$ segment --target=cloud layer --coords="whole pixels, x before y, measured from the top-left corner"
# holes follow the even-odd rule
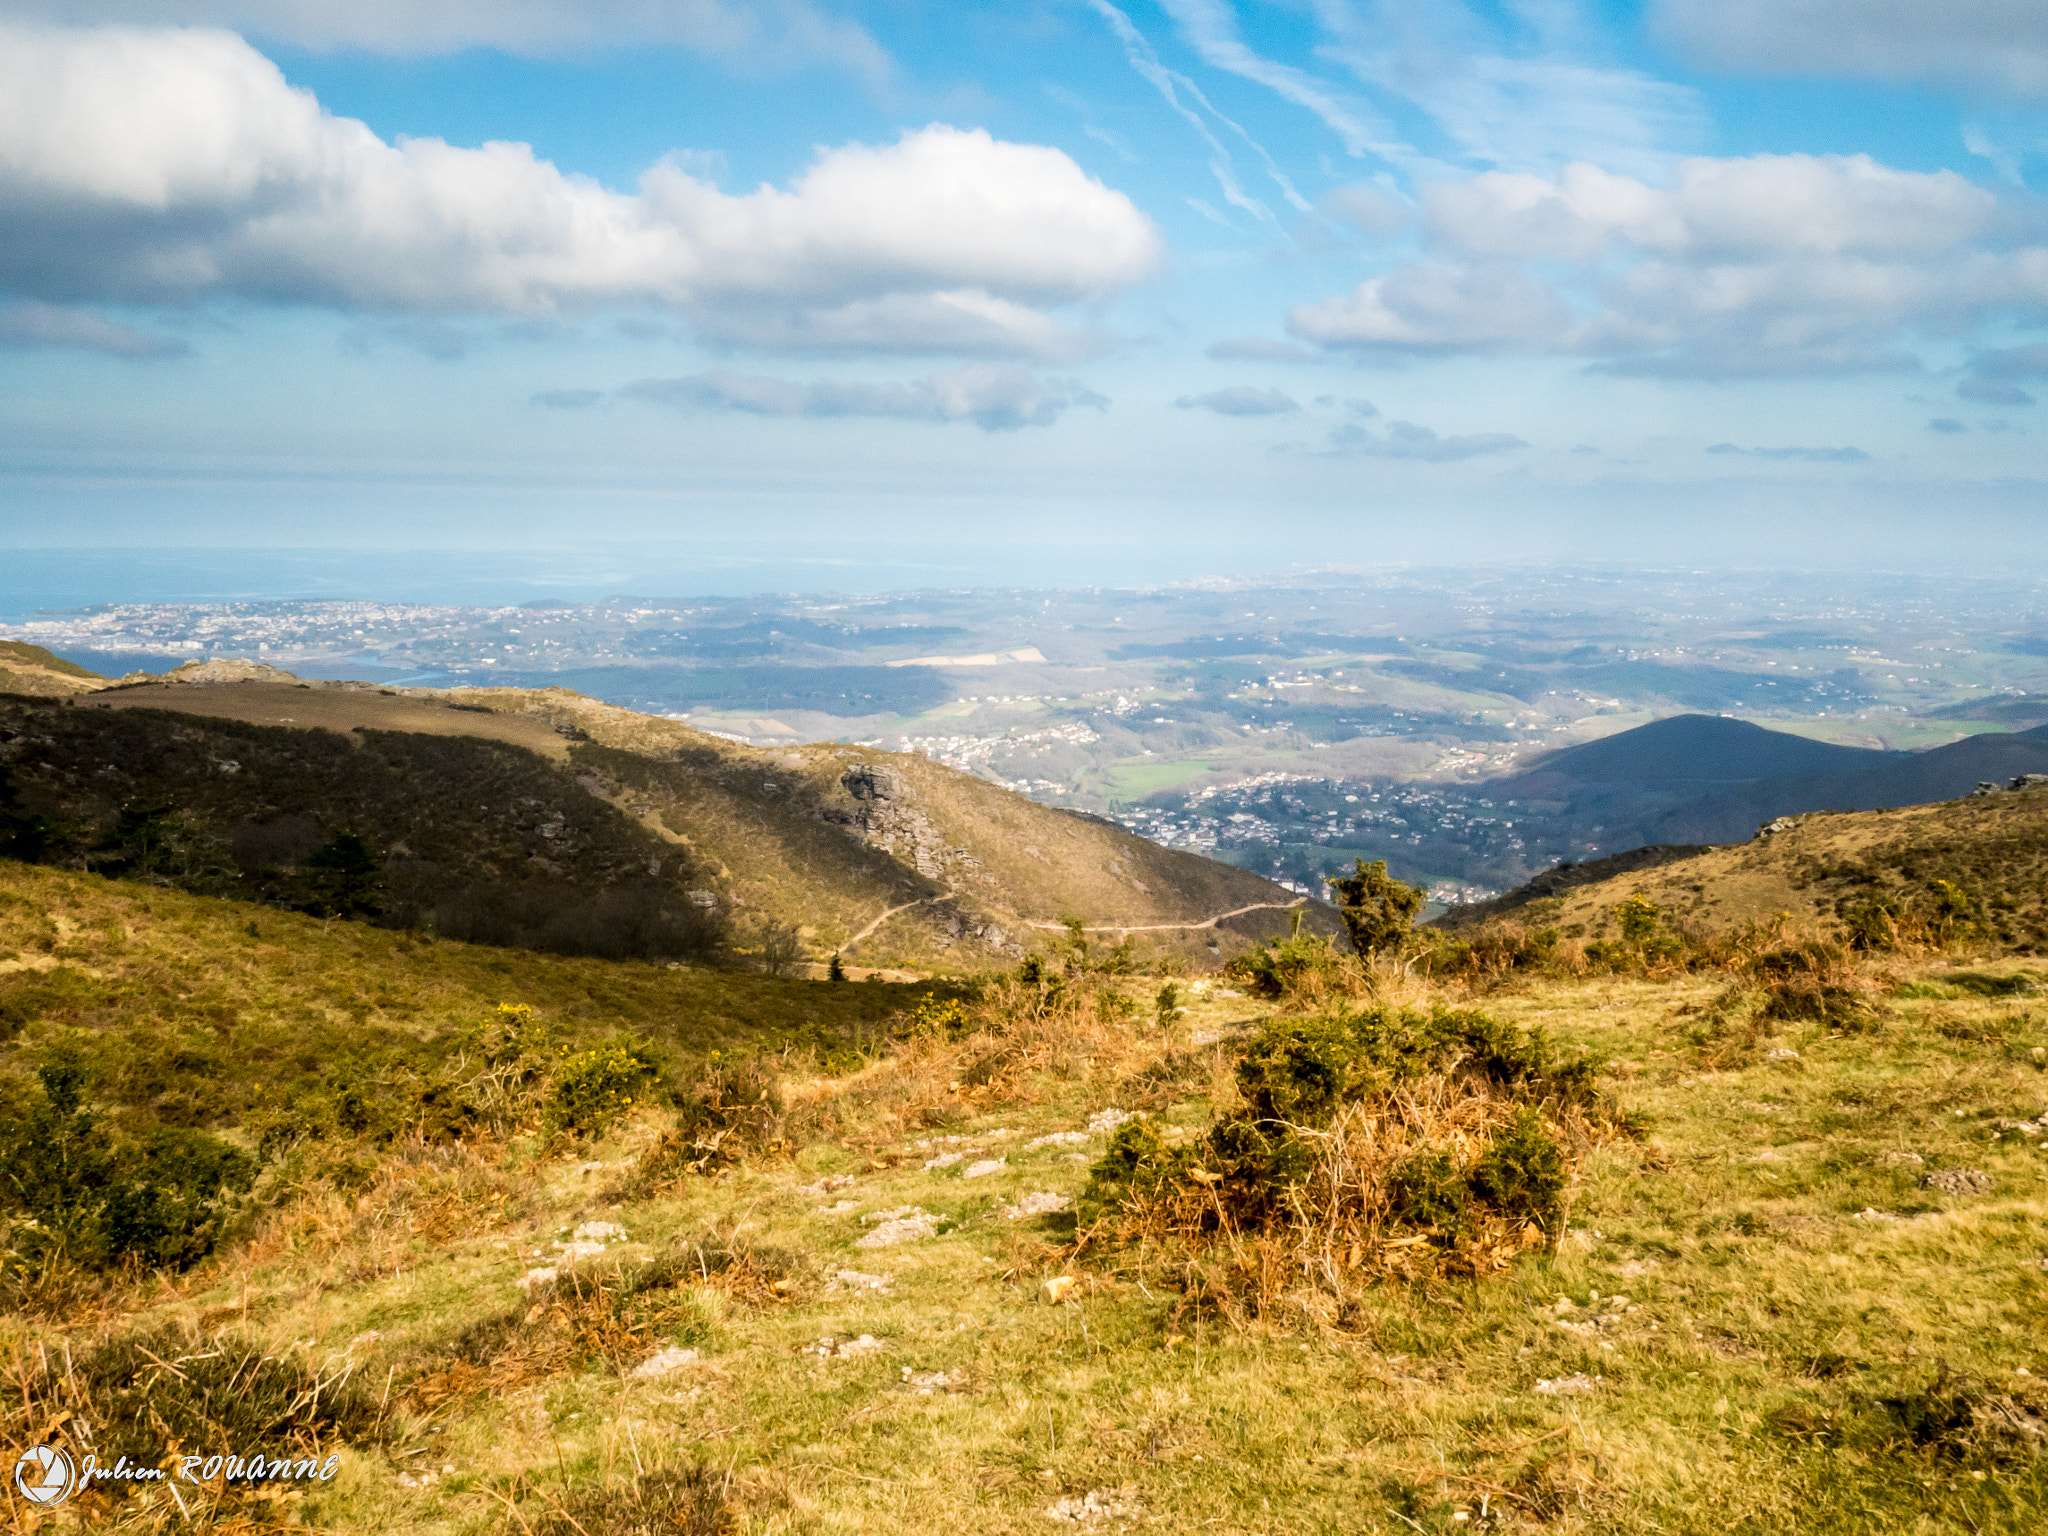
[[[757,65],[782,66],[818,61],[876,76],[889,68],[885,53],[859,25],[824,15],[803,0],[755,0],[729,4],[714,0],[435,0],[355,0],[339,5],[316,0],[5,0],[7,18],[66,24],[198,25],[226,28],[313,49],[358,49],[399,55],[440,53],[471,47],[493,47],[533,55],[648,44],[679,46]]]
[[[1107,399],[1070,380],[1047,380],[1022,369],[981,365],[935,374],[906,382],[826,381],[804,382],[722,370],[676,378],[640,380],[618,391],[621,396],[692,411],[730,411],[765,417],[796,418],[866,417],[942,423],[970,421],[990,432],[1049,425],[1073,405],[1107,407]],[[562,391],[536,402],[559,406],[592,403],[579,391]]]
[[[1720,67],[1774,74],[1829,74],[1956,83],[2027,95],[2048,95],[2048,10],[2036,0],[1946,0],[1937,6],[1920,0],[1661,0],[1653,13],[1659,31],[1698,57]]]
[[[1300,409],[1299,403],[1282,391],[1238,384],[1198,395],[1183,395],[1173,403],[1180,409],[1201,409],[1228,416],[1251,417],[1290,413]]]
[[[1417,353],[1528,352],[1587,356],[1613,372],[1704,377],[1795,375],[1912,367],[1898,339],[1909,328],[1954,334],[1992,316],[2040,314],[2048,304],[2048,250],[2027,227],[2040,219],[1954,174],[1899,171],[1864,157],[1793,155],[1684,160],[1665,188],[1578,162],[1551,176],[1497,172],[1424,186],[1420,197],[1428,254],[1334,298],[1291,310],[1288,327],[1301,339],[1321,345]]]
[[[785,349],[918,351],[1069,359],[1099,348],[1100,339],[1059,324],[1041,307],[1096,300],[1152,272],[1162,251],[1149,219],[1058,151],[935,124],[882,146],[848,145],[822,152],[789,186],[730,195],[670,159],[650,169],[632,196],[562,172],[518,143],[459,148],[431,138],[385,143],[360,122],[331,116],[238,36],[205,30],[0,28],[0,290],[47,303],[178,303],[220,296],[407,314],[542,313],[612,303],[654,303],[689,314],[714,338]]]

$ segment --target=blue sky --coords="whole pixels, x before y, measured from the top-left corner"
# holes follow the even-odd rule
[[[1649,5],[1338,0],[832,6],[827,0],[462,0],[429,9],[388,0],[0,0],[0,539],[13,546],[201,545],[557,549],[615,540],[717,550],[813,549],[972,580],[1147,580],[1259,565],[1539,557],[1945,564],[2042,561],[2048,321],[2048,11],[2033,0],[1657,0]]]

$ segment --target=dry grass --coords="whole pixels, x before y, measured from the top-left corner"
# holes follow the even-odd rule
[[[1214,1262],[1265,1268],[1274,1306],[1230,1314],[1131,1274],[1077,1265],[1060,1215],[1010,1215],[1034,1192],[1078,1196],[1108,1140],[1089,1117],[1144,1108],[1168,1138],[1194,1139],[1242,1104],[1231,1072],[1248,1036],[1278,1005],[1204,988],[1162,1029],[1151,1011],[1157,980],[990,992],[957,1026],[912,1036],[835,1077],[798,1052],[764,1063],[781,1105],[739,1155],[635,1185],[634,1168],[686,1125],[686,1107],[648,1104],[595,1142],[392,1146],[353,1191],[317,1179],[258,1235],[176,1283],[136,1282],[104,1297],[106,1315],[0,1321],[10,1435],[64,1434],[62,1364],[118,1338],[240,1339],[323,1380],[345,1364],[372,1417],[336,1420],[342,1475],[286,1506],[226,1495],[204,1518],[217,1530],[311,1528],[376,1533],[1045,1532],[1052,1508],[1111,1510],[1092,1527],[1290,1533],[1508,1530],[1900,1536],[2038,1529],[2048,1512],[2048,1460],[2036,1452],[2048,1366],[2048,1154],[2023,1130],[2048,1109],[2048,1009],[2024,992],[2000,993],[2010,962],[1823,956],[1803,971],[1885,1010],[1874,1032],[1767,1012],[1769,966],[1674,974],[1521,975],[1488,991],[1486,1009],[1611,1063],[1604,1082],[1653,1122],[1648,1139],[1576,1139],[1568,1222],[1552,1242],[1514,1235],[1472,1274],[1385,1262],[1384,1224],[1303,1253],[1298,1229],[1248,1234]],[[1319,1234],[1376,1205],[1413,1142],[1477,1147],[1507,1105],[1438,1082],[1331,1125]],[[93,1507],[72,1529],[169,1529],[179,1516],[132,1500]],[[1728,997],[1746,1045],[1718,1058],[1693,1039]],[[930,1235],[863,1249],[883,1212],[926,1211]],[[596,1220],[625,1229],[598,1254],[560,1265],[575,1228]],[[1469,991],[1386,973],[1377,992],[1459,1004]],[[396,961],[357,960],[361,985],[398,985]],[[1990,1187],[1952,1195],[1923,1177],[1977,1171]],[[634,1374],[660,1351],[697,1351],[664,1375]],[[1062,1305],[1037,1300],[1041,1280],[1074,1278]],[[1754,960],[1798,945],[1797,931],[1756,949]]]

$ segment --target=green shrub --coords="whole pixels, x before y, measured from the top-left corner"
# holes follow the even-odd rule
[[[656,1064],[638,1050],[615,1042],[572,1054],[565,1052],[549,1084],[545,1102],[546,1121],[551,1129],[581,1135],[599,1135],[633,1106],[643,1085],[656,1074]]]
[[[1564,1193],[1570,1177],[1565,1153],[1533,1107],[1519,1107],[1505,1127],[1497,1131],[1471,1173],[1470,1184],[1475,1197],[1508,1218],[1529,1220],[1554,1238],[1562,1225]]]
[[[1326,1125],[1358,1088],[1366,1062],[1358,1029],[1348,1017],[1334,1018],[1267,1022],[1247,1048],[1235,1069],[1238,1087],[1255,1119],[1318,1127]]]
[[[26,1220],[13,1234],[12,1245],[26,1263],[61,1254],[90,1268],[129,1264],[150,1268],[187,1269],[217,1246],[256,1178],[257,1162],[240,1148],[196,1129],[159,1128],[138,1146],[117,1144],[84,1101],[85,1071],[77,1060],[61,1058],[41,1068],[42,1103],[31,1108],[0,1147],[0,1201]]]
[[[1400,949],[1428,898],[1426,891],[1391,878],[1385,860],[1368,863],[1361,858],[1356,860],[1354,874],[1331,879],[1328,883],[1356,952],[1363,957]]]
[[[1447,1237],[1454,1237],[1464,1230],[1471,1212],[1472,1192],[1451,1153],[1442,1149],[1427,1149],[1412,1154],[1399,1165],[1391,1182],[1389,1210],[1395,1220],[1416,1227],[1433,1228]]]

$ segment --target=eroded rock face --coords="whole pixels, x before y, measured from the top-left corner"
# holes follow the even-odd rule
[[[865,842],[908,861],[921,875],[934,880],[945,878],[949,861],[938,828],[909,794],[904,780],[892,770],[865,761],[849,767],[839,781],[856,803],[850,822]]]

